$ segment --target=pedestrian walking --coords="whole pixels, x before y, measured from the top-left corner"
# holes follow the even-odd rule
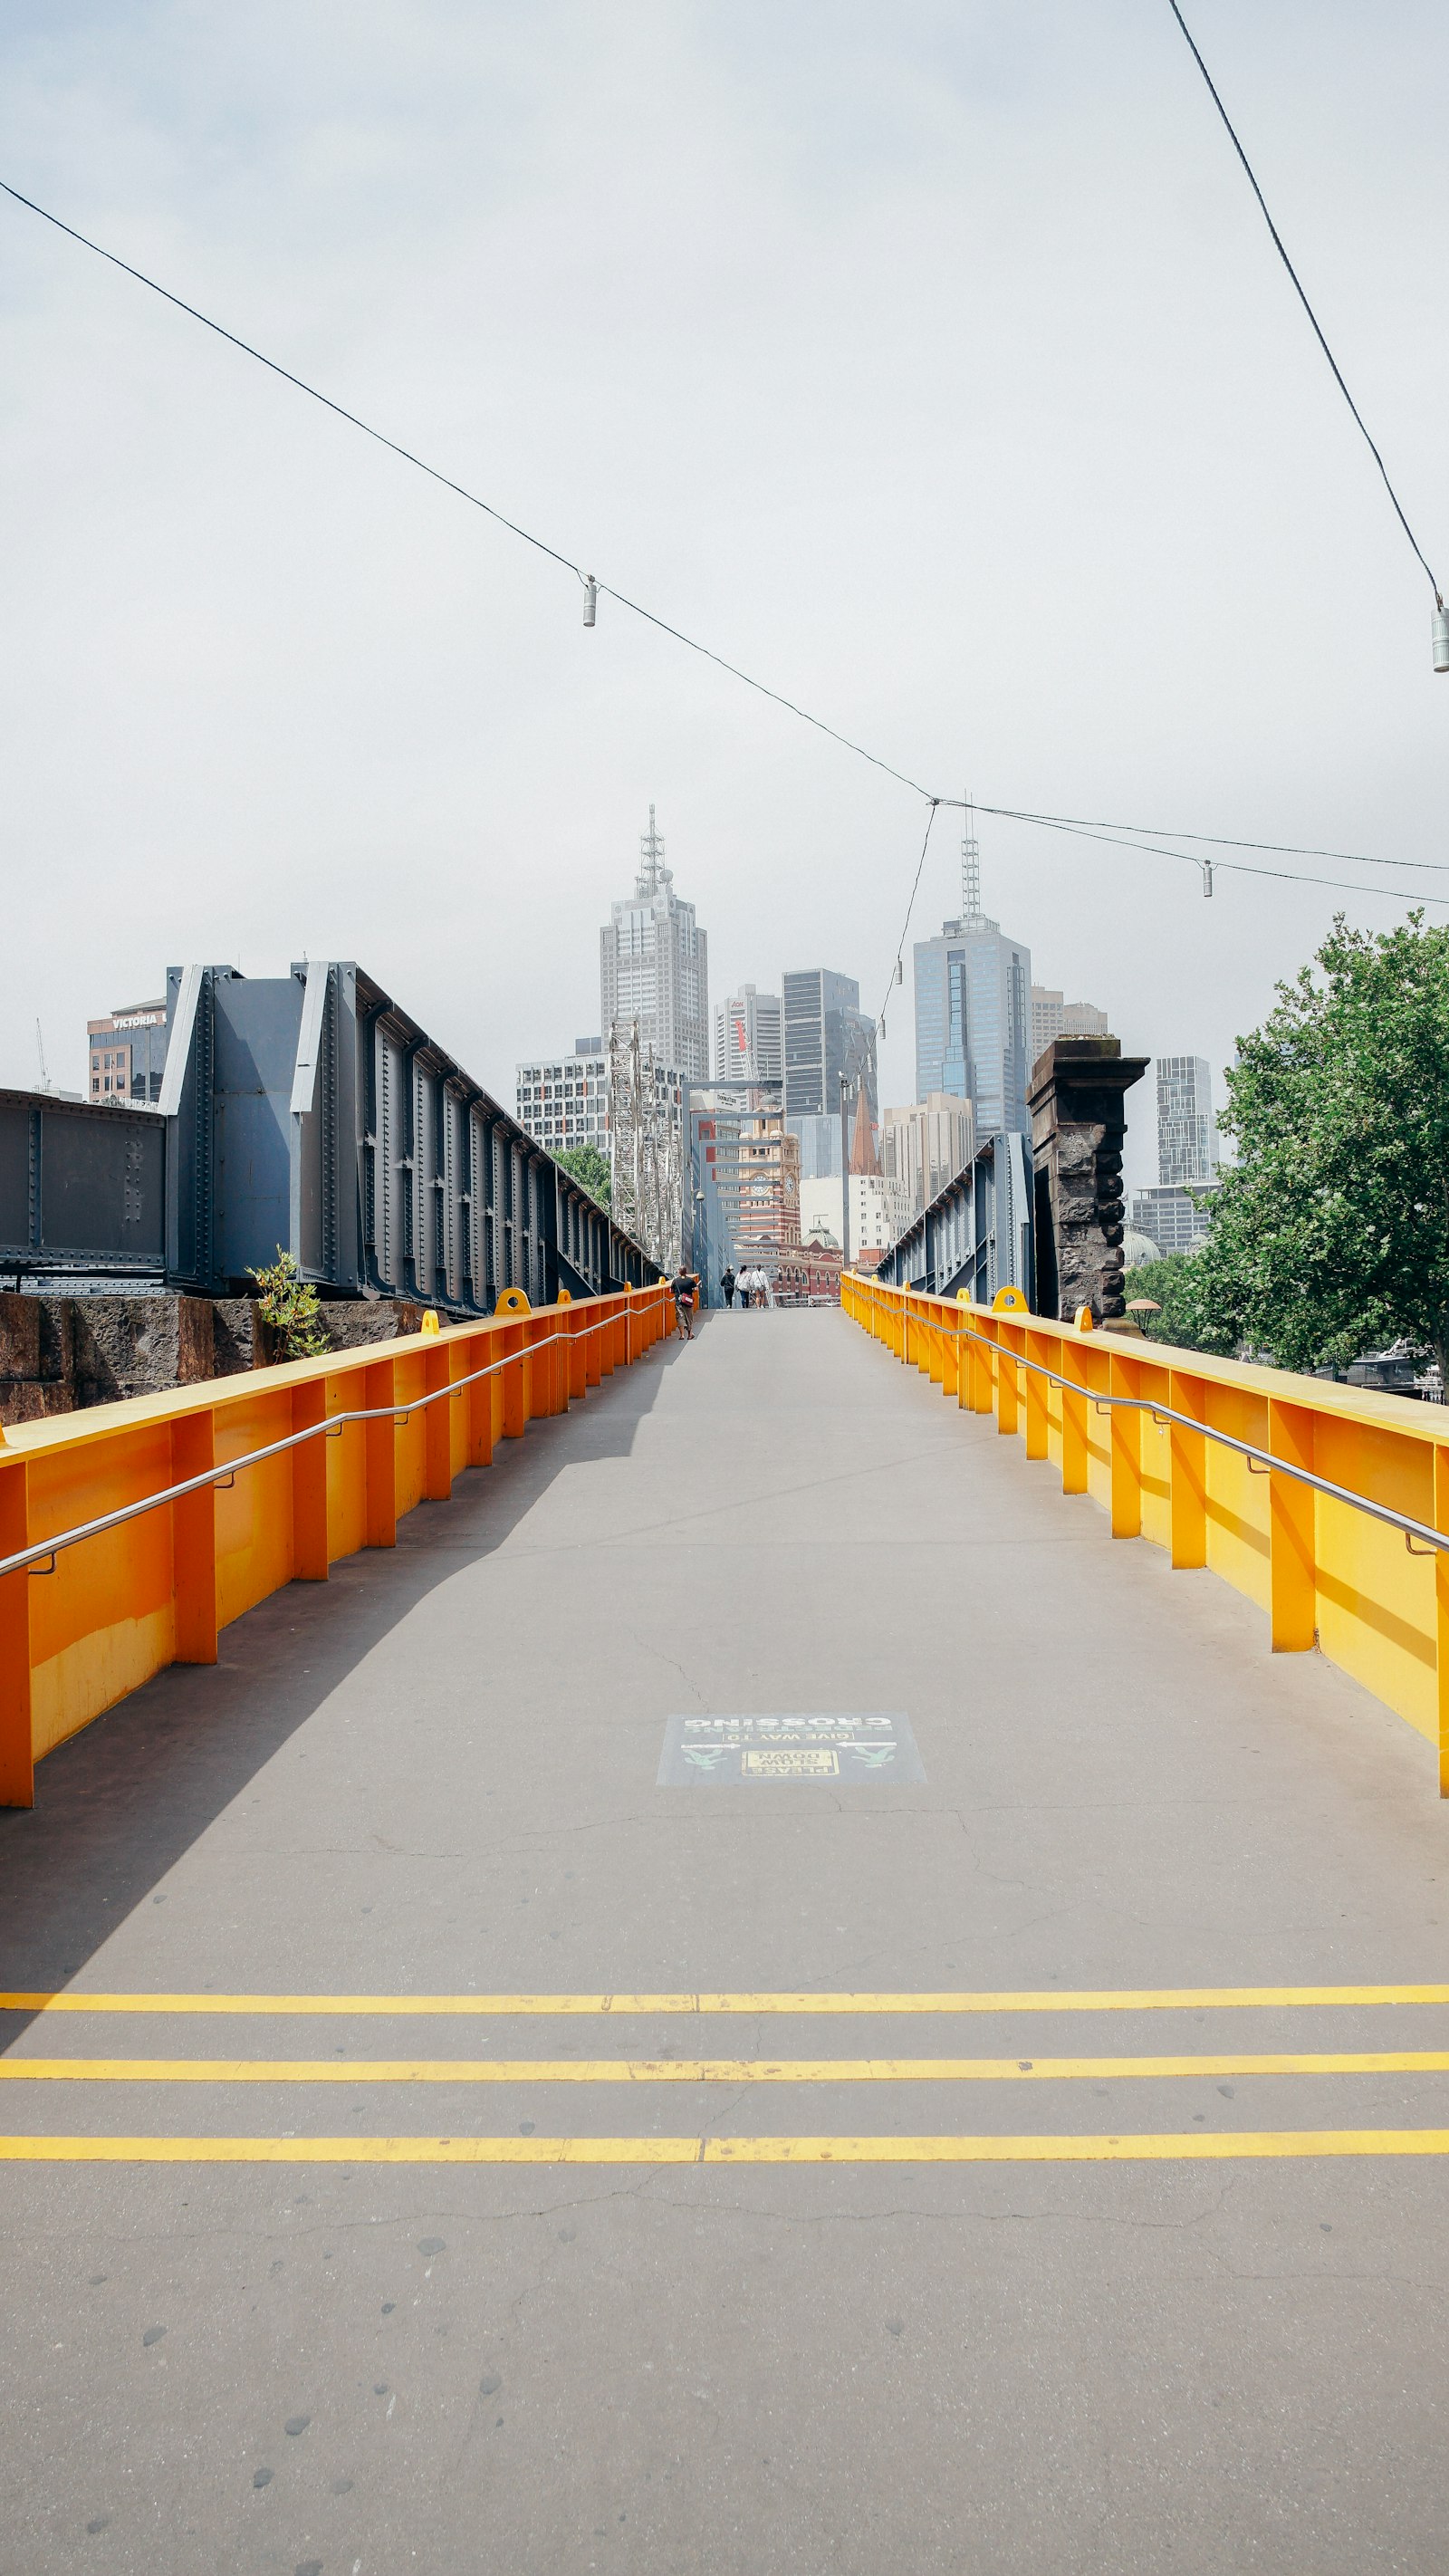
[[[676,1330],[684,1339],[692,1339],[692,1318],[700,1283],[697,1275],[689,1271],[682,1265],[670,1282],[676,1308]]]
[[[737,1283],[741,1309],[748,1309],[751,1302],[751,1274],[747,1268],[738,1273]]]
[[[735,1270],[728,1264],[721,1275],[720,1284],[727,1308],[733,1307],[737,1282]]]

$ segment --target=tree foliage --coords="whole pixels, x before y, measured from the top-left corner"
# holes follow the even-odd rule
[[[1212,1290],[1204,1275],[1205,1265],[1202,1252],[1174,1254],[1133,1269],[1126,1282],[1129,1299],[1145,1297],[1157,1302],[1159,1313],[1137,1316],[1148,1337],[1182,1348],[1232,1355],[1239,1339],[1235,1315],[1217,1310]]]
[[[1206,1245],[1187,1265],[1211,1331],[1225,1332],[1288,1369],[1345,1362],[1402,1336],[1433,1348],[1443,1368],[1449,1343],[1449,928],[1425,928],[1421,912],[1378,935],[1349,929],[1341,915],[1312,964],[1277,989],[1278,1003],[1261,1028],[1240,1042],[1222,1126],[1237,1145],[1238,1160],[1223,1176]]]
[[[558,1152],[554,1159],[607,1211],[611,1204],[611,1171],[608,1159],[596,1145],[587,1143]]]

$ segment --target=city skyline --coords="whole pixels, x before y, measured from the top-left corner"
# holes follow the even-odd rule
[[[683,1091],[711,1081],[780,1083],[783,1115],[799,1141],[801,1178],[840,1176],[839,1108],[824,1097],[848,1057],[852,1074],[863,1070],[880,1167],[930,1196],[963,1139],[968,1153],[1001,1125],[1027,1130],[1026,1092],[1032,1066],[1052,1038],[1107,1033],[1107,1012],[1032,980],[1030,950],[983,910],[975,818],[968,807],[961,853],[961,906],[934,937],[913,942],[912,1026],[917,1082],[915,1101],[883,1113],[879,1102],[875,1025],[861,1009],[859,981],[835,970],[788,970],[777,993],[743,978],[710,1015],[703,1073],[658,1064],[679,1116],[687,1114]],[[641,996],[641,1037],[646,1046],[661,1016],[670,1025],[669,979],[700,997],[708,1014],[707,938],[694,905],[677,896],[652,803],[633,897],[613,901],[610,922],[601,932],[601,1013],[611,998]],[[607,1040],[597,1035],[516,1064],[514,1094],[519,1119],[552,1151],[587,1142],[609,1151]],[[1211,1067],[1204,1057],[1159,1059],[1153,1178],[1128,1171],[1145,1228],[1148,1203],[1141,1190],[1180,1189],[1181,1176],[1167,1172],[1165,1077],[1180,1076],[1182,1116],[1201,1125],[1204,1101],[1216,1176],[1216,1128],[1211,1117]],[[1198,1224],[1158,1201],[1158,1231],[1198,1232]],[[1146,1121],[1138,1118],[1136,1164],[1147,1150]],[[663,1014],[646,997],[659,990],[662,971],[666,991]],[[792,1064],[786,1038],[787,1012],[795,1022]],[[892,1122],[901,1141],[886,1140]]]
[[[757,130],[746,101],[794,63],[780,25],[689,19],[665,48],[569,9],[567,45],[522,27],[512,103],[467,74],[488,39],[420,2],[437,78],[386,28],[349,64],[350,110],[390,171],[429,167],[421,194],[313,161],[335,128],[335,62],[304,16],[282,27],[282,79],[260,20],[218,18],[142,44],[124,14],[91,24],[83,51],[22,10],[1,113],[23,163],[36,131],[53,136],[52,201],[132,253],[307,372],[569,551],[592,545],[618,585],[942,793],[963,774],[998,803],[1410,857],[1432,854],[1444,714],[1383,497],[1351,453],[1178,64],[1118,5],[1084,26],[1051,0],[1040,45],[918,11],[859,32],[806,121]],[[226,956],[256,975],[303,954],[376,956],[502,1097],[517,1059],[598,1026],[595,959],[555,972],[556,919],[599,901],[598,850],[628,851],[653,794],[710,935],[712,984],[771,987],[800,958],[839,958],[881,1008],[927,820],[919,800],[606,601],[586,634],[572,580],[35,222],[12,214],[18,344],[3,493],[12,584],[34,610],[12,628],[8,846],[16,909],[0,970],[1,1073],[29,1082],[39,1012],[57,1085],[89,1089],[83,1025],[121,996],[153,994],[168,955]],[[1291,22],[1239,14],[1226,67],[1326,286],[1345,346],[1384,352],[1370,422],[1407,494],[1434,488],[1439,348],[1413,328],[1431,256],[1410,174],[1432,149],[1433,66],[1449,34],[1419,7],[1375,23],[1336,12],[1305,104],[1283,78]],[[1140,1051],[1186,1043],[1221,1070],[1343,907],[1369,926],[1402,916],[1388,895],[1221,874],[1207,904],[1196,868],[992,821],[993,903],[1050,983],[1091,997]],[[649,188],[597,189],[575,122],[601,87],[650,169]],[[899,399],[935,301],[938,258],[962,277],[972,334]],[[243,118],[248,164],[157,149],[158,65],[180,134]],[[937,815],[913,929],[953,911],[954,818]],[[1042,626],[1030,601],[1051,596],[1055,632],[1087,637],[1043,725]],[[245,210],[260,176],[278,210],[295,304]],[[1299,574],[1331,530],[1336,560],[1304,652]],[[54,523],[89,570],[81,631],[54,580]],[[884,1096],[914,1089],[905,1012],[880,1048]],[[1163,646],[1189,596],[1198,672],[1187,695]],[[849,614],[821,577],[850,527]],[[979,96],[980,47],[1001,44],[1013,78]],[[539,188],[519,193],[509,137],[523,136]],[[520,304],[511,282],[534,260],[546,290]],[[639,364],[665,316],[671,363]],[[753,394],[763,366],[774,388],[763,437]],[[1059,411],[1063,351],[1084,399]],[[1061,247],[1085,201],[1098,229]]]
[[[787,969],[776,992],[744,977],[710,1013],[707,936],[694,903],[676,893],[654,802],[649,806],[632,897],[615,898],[599,936],[601,1033],[517,1062],[513,1095],[519,1120],[552,1152],[592,1143],[613,1160],[608,1026],[614,1013],[622,1040],[637,1019],[644,1057],[654,1050],[660,1113],[687,1140],[691,1137],[690,1096],[711,1082],[776,1087],[782,1128],[792,1135],[803,1204],[824,1211],[816,1181],[840,1208],[840,1074],[855,1086],[850,1118],[857,1142],[863,1088],[876,1176],[890,1186],[876,1201],[918,1210],[952,1176],[944,1166],[999,1131],[1029,1133],[1028,1093],[1033,1065],[1055,1037],[1108,1034],[1107,1012],[1033,979],[1031,950],[984,910],[976,816],[968,799],[960,848],[960,901],[937,935],[913,942],[912,1023],[916,1076],[915,1101],[881,1113],[875,1022],[861,1007],[859,980],[836,969]],[[1157,1059],[1157,1118],[1151,1136],[1141,1114],[1130,1128],[1124,1179],[1135,1225],[1167,1248],[1184,1248],[1202,1237],[1205,1219],[1184,1185],[1216,1179],[1216,1136],[1208,1059],[1174,1054]],[[657,1044],[661,1028],[694,1063],[670,1064]]]

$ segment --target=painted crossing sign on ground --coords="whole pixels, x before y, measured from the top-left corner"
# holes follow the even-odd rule
[[[656,1783],[661,1786],[736,1785],[783,1780],[806,1780],[842,1785],[923,1783],[925,1778],[908,1719],[902,1713],[794,1713],[670,1716]]]

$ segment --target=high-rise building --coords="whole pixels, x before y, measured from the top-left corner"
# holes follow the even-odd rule
[[[609,1058],[596,1036],[576,1040],[573,1054],[564,1058],[519,1062],[516,1066],[516,1114],[520,1125],[552,1154],[580,1144],[593,1144],[607,1157],[611,1149]],[[687,1085],[677,1069],[656,1064],[652,1070],[660,1122],[683,1128]]]
[[[1134,1193],[1131,1205],[1131,1225],[1156,1243],[1164,1255],[1192,1250],[1209,1232],[1211,1195],[1219,1183],[1219,1164],[1216,1124],[1212,1108],[1210,1067],[1204,1058],[1169,1056],[1156,1059],[1159,1186]]]
[[[910,1196],[912,1215],[921,1213],[974,1158],[974,1117],[971,1101],[935,1093],[922,1103],[884,1110],[881,1133],[881,1165],[886,1177],[903,1182]]]
[[[824,1117],[839,1119],[842,1073],[851,1091],[863,1081],[871,1122],[878,1118],[875,1021],[861,1012],[857,980],[831,970],[819,968],[788,973],[783,977],[784,1111],[787,1124],[798,1133],[797,1122]]]
[[[90,1099],[99,1101],[154,1104],[159,1098],[167,1044],[165,997],[157,1001],[135,1005],[87,1022]]]
[[[1218,1177],[1217,1130],[1212,1108],[1210,1067],[1205,1059],[1188,1056],[1167,1056],[1156,1059],[1159,1183],[1165,1188],[1212,1184]]]
[[[608,1058],[597,1036],[576,1040],[572,1056],[516,1065],[516,1113],[520,1124],[552,1153],[588,1143],[609,1154]]]
[[[923,1102],[934,1092],[972,1101],[978,1140],[998,1132],[1028,1132],[1027,1086],[1031,1063],[1031,974],[1029,949],[1008,937],[981,910],[979,856],[971,809],[963,846],[963,898],[960,918],[944,922],[940,936],[914,944],[917,1098]]]
[[[758,992],[753,983],[746,983],[714,1013],[714,1078],[719,1081],[780,1082],[783,1077],[782,1005],[780,996]]]
[[[1033,984],[1030,992],[1032,1024],[1030,1061],[1033,1066],[1047,1047],[1059,1038],[1109,1034],[1108,1015],[1088,1002],[1067,1002],[1062,991]]]
[[[688,1081],[705,1082],[709,1073],[707,934],[697,926],[695,907],[675,896],[672,870],[663,863],[664,846],[651,804],[648,831],[641,836],[641,862],[633,896],[612,903],[610,923],[601,930],[601,1013],[605,1048],[615,1025],[626,1039],[637,1022],[642,1049],[653,1052],[656,1063],[674,1068]]]

